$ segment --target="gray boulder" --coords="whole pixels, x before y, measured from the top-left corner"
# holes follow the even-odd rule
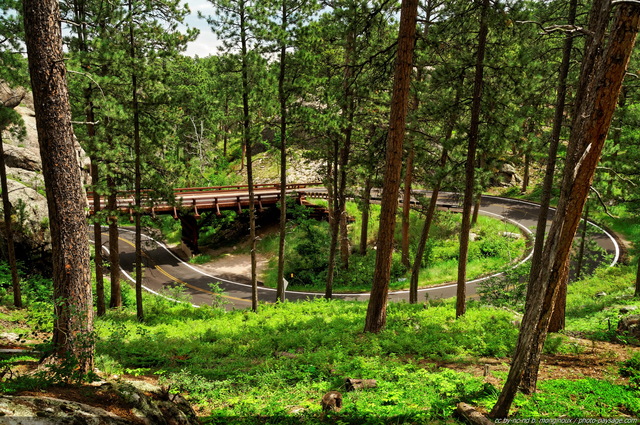
[[[104,409],[78,402],[47,397],[17,396],[0,396],[0,423],[9,425],[26,423],[44,425],[72,424],[77,425],[127,425],[144,423],[150,425],[196,425],[200,423],[193,409],[183,397],[169,394],[158,387],[139,389],[131,382],[109,382],[85,390],[86,393],[102,394],[107,403],[117,405],[119,409],[113,409],[124,416],[119,416]]]
[[[20,104],[25,97],[27,93],[24,88],[12,88],[3,81],[0,81],[0,103],[5,107],[10,108],[14,108]]]
[[[497,168],[495,175],[491,179],[490,185],[500,187],[507,187],[516,186],[522,183],[522,179],[517,173],[517,171],[513,165],[509,163],[503,163]]]
[[[623,336],[626,341],[629,337],[633,337],[636,341],[636,344],[640,339],[640,315],[631,315],[621,319],[618,323],[617,333]]]
[[[13,168],[17,168],[29,171],[38,172],[42,172],[42,164],[38,149],[29,148],[12,145],[8,145],[4,148],[5,160],[5,166]]]

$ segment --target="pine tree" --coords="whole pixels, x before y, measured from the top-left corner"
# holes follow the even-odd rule
[[[93,317],[88,244],[84,211],[86,195],[82,186],[75,150],[62,47],[62,36],[59,21],[60,12],[58,2],[54,0],[24,0],[23,5],[25,34],[38,133],[49,212],[52,246],[54,299],[53,351],[60,360],[72,360],[81,374],[87,374],[93,370]]]
[[[395,218],[400,180],[402,153],[402,146],[404,137],[409,95],[409,86],[412,67],[418,4],[417,0],[403,0],[402,5],[398,41],[398,48],[392,98],[388,140],[381,211],[377,248],[376,265],[374,276],[373,285],[365,322],[365,332],[379,333],[386,324],[386,306],[389,283],[395,224]]]
[[[561,193],[556,213],[547,238],[537,279],[540,291],[532,295],[532,299],[528,300],[516,349],[507,381],[491,413],[491,417],[500,418],[506,417],[525,370],[533,368],[537,370],[540,361],[539,356],[531,358],[531,351],[534,344],[539,351],[545,341],[549,323],[559,288],[567,280],[569,252],[601,153],[618,99],[619,93],[640,24],[640,6],[632,3],[621,3],[616,6],[616,15],[607,41],[605,36],[609,23],[610,5],[608,1],[595,0],[590,25],[593,35],[583,62],[579,90],[576,96],[578,103],[569,143]]]

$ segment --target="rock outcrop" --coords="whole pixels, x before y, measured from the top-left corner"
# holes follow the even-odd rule
[[[186,400],[179,395],[173,395],[158,387],[145,384],[141,386],[135,382],[109,382],[79,388],[76,394],[81,395],[78,401],[42,396],[25,395],[21,396],[0,396],[0,423],[9,425],[27,423],[35,423],[43,425],[59,425],[64,424],[85,425],[129,425],[133,424],[158,425],[195,425],[200,423],[194,411]]]
[[[628,341],[631,336],[631,342],[637,344],[640,340],[640,315],[631,315],[621,319],[618,324],[617,333],[621,336],[623,340]]]
[[[12,206],[15,232],[16,251],[19,257],[26,258],[31,262],[42,259],[46,264],[50,247],[50,238],[48,222],[48,212],[38,139],[32,95],[21,88],[12,89],[0,81],[0,102],[6,107],[13,108],[22,119],[21,125],[10,126],[2,131],[2,136],[8,180],[9,200]],[[83,176],[84,184],[89,184],[89,159],[76,141],[76,149],[78,157],[78,166],[84,170]],[[1,233],[4,226],[0,226]]]
[[[492,186],[503,187],[507,187],[516,186],[522,183],[522,179],[517,173],[516,169],[512,164],[506,163],[502,163],[496,171],[490,182]]]

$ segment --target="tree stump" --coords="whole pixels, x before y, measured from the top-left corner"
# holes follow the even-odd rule
[[[340,411],[342,404],[342,394],[337,391],[330,391],[323,396],[321,401],[322,411],[327,412],[331,411],[336,412]]]

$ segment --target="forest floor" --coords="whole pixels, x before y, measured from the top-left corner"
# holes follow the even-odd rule
[[[563,379],[572,380],[590,378],[624,384],[626,380],[617,373],[620,362],[630,358],[633,347],[613,343],[569,337],[569,347],[574,347],[575,353],[551,354],[543,355],[540,369],[539,380]],[[69,400],[101,408],[136,423],[142,423],[133,410],[117,394],[109,394],[94,384],[87,385],[73,385],[55,386],[36,391],[24,391],[15,395],[47,397]],[[484,377],[484,381],[500,388],[503,384],[509,369],[509,359],[481,357],[455,362],[438,362],[436,367],[449,369],[479,377]],[[0,335],[0,349],[16,348],[47,340],[50,336],[44,333],[39,333],[36,338],[12,342],[8,340],[4,334]],[[131,381],[144,381],[149,384],[159,386],[157,375],[139,376],[128,375],[114,376],[106,376],[99,374],[101,379],[108,380],[119,379]],[[36,370],[36,364],[29,362],[18,370],[14,368],[12,373],[27,374]],[[27,324],[0,320],[0,326],[5,329],[17,329]],[[0,315],[4,316],[10,310],[0,305]]]

